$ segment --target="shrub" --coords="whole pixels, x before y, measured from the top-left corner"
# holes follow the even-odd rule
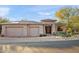
[[[40,34],[40,37],[47,36],[46,34]]]
[[[72,34],[72,29],[70,28],[68,28],[66,34],[67,37],[71,37],[73,33]]]
[[[62,37],[66,36],[66,32],[60,31],[56,32],[52,34],[58,36],[64,36]]]

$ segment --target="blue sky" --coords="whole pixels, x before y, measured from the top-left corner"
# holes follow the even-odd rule
[[[0,17],[6,17],[10,19],[12,21],[18,21],[22,19],[24,19],[32,21],[39,21],[43,19],[49,19],[47,18],[51,19],[55,19],[55,12],[63,7],[66,7],[63,5],[58,5],[60,6],[56,5],[2,5],[4,6],[0,6]]]

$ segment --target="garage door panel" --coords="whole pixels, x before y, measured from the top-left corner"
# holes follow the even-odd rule
[[[23,36],[23,28],[7,28],[7,34],[6,32],[7,36]]]
[[[30,36],[38,36],[39,34],[39,28],[30,28]]]

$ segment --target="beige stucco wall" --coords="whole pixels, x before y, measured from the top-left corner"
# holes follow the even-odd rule
[[[3,25],[2,28],[2,32],[1,33],[2,35],[6,35],[6,26]]]
[[[50,24],[48,25],[55,23],[53,22],[42,22],[42,24]]]
[[[54,22],[52,25],[52,35],[55,31],[56,33],[56,26]]]
[[[28,26],[26,25],[24,25],[23,27],[24,31],[23,29],[24,34],[22,35],[27,36],[28,36],[28,32],[27,34],[28,30],[27,31]]]
[[[29,24],[27,25],[27,24],[26,25],[19,25],[18,23],[17,25],[10,25],[9,23],[8,25],[2,25],[2,35],[6,36],[7,35],[6,30],[7,28],[23,28],[22,32],[23,32],[22,36],[31,36],[30,34],[31,34],[31,32],[30,31],[32,31],[32,28],[34,31],[32,32],[32,34],[35,33],[37,34],[36,36],[39,36],[40,34],[47,34],[45,33],[45,25],[52,25],[52,34],[53,34],[53,32],[56,32],[56,28],[55,28],[56,26],[55,26],[55,23],[50,22],[48,23],[46,22],[46,23],[44,22],[43,24]],[[38,34],[36,33],[37,30]],[[17,33],[17,31],[16,32]],[[35,29],[35,30],[34,29]],[[36,31],[35,30],[36,30]],[[12,34],[12,33],[11,34]],[[15,35],[14,36],[15,36]]]
[[[39,34],[44,34],[44,25],[39,25]]]

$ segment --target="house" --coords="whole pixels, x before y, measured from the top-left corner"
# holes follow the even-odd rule
[[[46,19],[42,20],[40,22],[30,21],[25,21],[12,23],[5,23],[1,24],[2,26],[2,30],[1,34],[6,37],[32,37],[30,36],[34,37],[35,35],[35,37],[40,35],[41,34],[51,35],[58,30],[55,29],[57,29],[56,24],[55,25],[56,20]]]

